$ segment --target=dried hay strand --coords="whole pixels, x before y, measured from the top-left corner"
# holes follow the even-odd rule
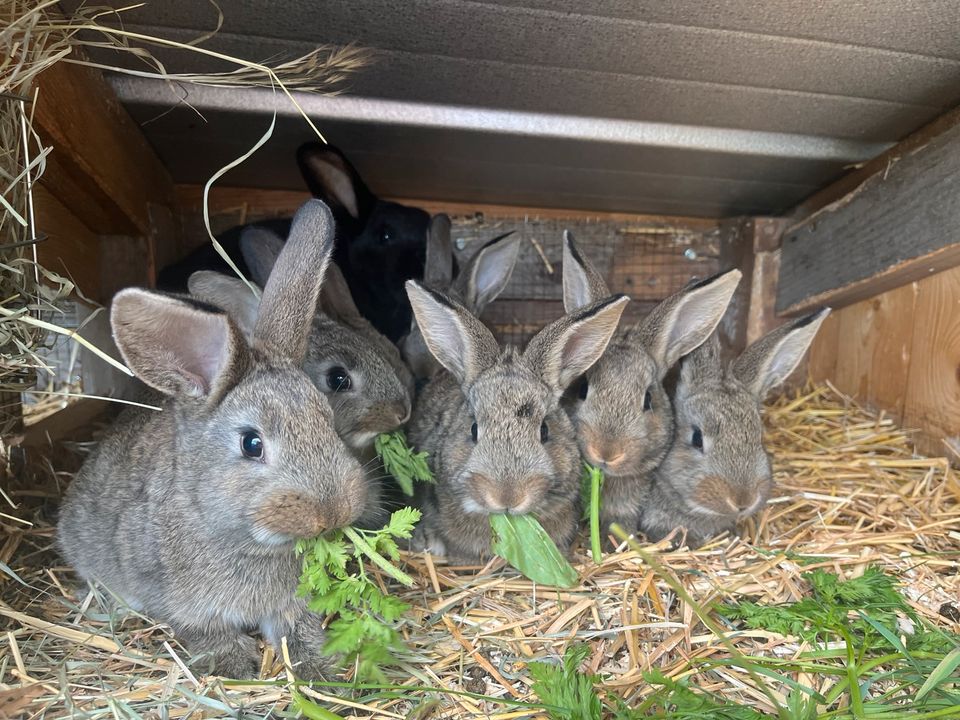
[[[575,554],[582,584],[564,591],[538,587],[496,562],[484,568],[452,568],[426,555],[406,554],[403,567],[418,580],[414,588],[389,587],[413,606],[400,627],[408,649],[388,673],[395,691],[358,690],[348,697],[340,689],[301,687],[301,692],[346,717],[404,717],[416,707],[424,718],[542,717],[519,702],[536,702],[525,665],[533,659],[556,659],[571,643],[589,644],[588,667],[603,677],[600,688],[636,705],[651,691],[641,674],[651,667],[771,713],[770,699],[746,673],[705,663],[730,656],[727,642],[746,655],[793,659],[804,648],[802,640],[763,630],[737,630],[720,639],[699,621],[694,608],[678,597],[662,576],[628,549],[605,554],[601,565],[592,564],[586,540]],[[960,485],[947,459],[914,456],[909,432],[897,428],[891,419],[864,410],[827,387],[807,389],[769,404],[766,414],[767,442],[775,456],[776,498],[742,538],[722,538],[697,551],[667,549],[665,544],[644,546],[702,608],[714,600],[745,598],[768,605],[801,599],[805,592],[799,571],[822,567],[852,578],[872,564],[899,578],[908,601],[920,617],[943,629],[960,630]],[[101,593],[75,590],[73,577],[50,550],[53,537],[48,504],[57,498],[61,477],[48,466],[40,471],[45,487],[23,484],[9,498],[20,506],[0,517],[6,536],[0,549],[4,635],[0,658],[3,687],[28,717],[177,717],[268,716],[294,710],[282,663],[269,648],[264,650],[261,683],[239,683],[198,675],[190,669],[188,656],[167,629],[135,615],[118,613]]]
[[[46,158],[53,148],[43,145],[31,122],[37,95],[37,78],[54,63],[65,62],[164,80],[181,89],[180,96],[185,101],[184,85],[201,84],[224,86],[267,87],[284,94],[300,109],[290,90],[336,94],[351,75],[371,63],[371,51],[351,45],[345,47],[322,45],[303,56],[264,64],[231,57],[201,47],[220,27],[185,44],[128,31],[122,27],[122,14],[138,6],[119,9],[84,5],[68,17],[58,13],[57,0],[5,0],[0,5],[0,229],[0,397],[31,389],[39,372],[53,373],[42,356],[52,333],[66,335],[123,371],[124,367],[74,332],[56,324],[61,302],[76,290],[66,268],[62,276],[37,262],[37,244],[47,239],[36,232],[32,189],[45,170]],[[168,73],[149,48],[154,47],[190,52],[216,59],[232,69],[207,73]],[[106,51],[115,51],[116,65],[90,61],[84,51],[95,51],[101,59]],[[0,408],[0,436],[7,437],[16,421]],[[62,392],[60,400],[82,396],[75,393]],[[304,114],[305,122],[322,138],[320,132]]]

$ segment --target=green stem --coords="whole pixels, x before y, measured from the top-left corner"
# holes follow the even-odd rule
[[[406,586],[411,586],[415,583],[411,577],[393,565],[385,558],[381,555],[365,540],[361,534],[351,527],[344,527],[342,531],[360,552],[364,554],[367,558],[391,577]]]
[[[590,517],[590,530],[591,548],[593,559],[596,564],[600,564],[602,559],[599,513],[600,503],[600,481],[601,477],[599,472],[591,467],[591,494]]]
[[[843,636],[846,644],[846,670],[849,687],[851,710],[854,718],[861,720],[865,717],[865,711],[859,685],[855,653],[852,637],[844,628],[837,628],[838,632]]]

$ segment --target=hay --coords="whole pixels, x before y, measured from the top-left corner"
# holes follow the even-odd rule
[[[33,126],[32,115],[37,94],[36,81],[43,71],[60,61],[166,80],[175,88],[191,84],[225,86],[268,87],[285,94],[317,135],[323,137],[291,95],[291,90],[332,94],[341,90],[346,79],[371,62],[371,51],[351,45],[343,47],[323,45],[303,56],[287,60],[280,59],[270,65],[227,56],[199,46],[220,28],[186,44],[130,32],[121,27],[122,13],[138,6],[119,9],[83,5],[68,17],[58,13],[57,0],[4,0],[0,5],[0,217],[0,398],[30,390],[39,375],[55,376],[45,359],[51,332],[67,335],[107,362],[118,363],[74,332],[56,325],[63,301],[76,290],[70,278],[43,267],[37,260],[37,245],[47,239],[37,233],[32,189],[44,171],[51,147],[43,145]],[[213,58],[234,68],[223,72],[170,74],[150,50],[151,46],[190,52]],[[0,437],[7,437],[18,423],[18,413],[5,413],[0,402]],[[117,65],[89,61],[83,50],[96,50],[101,58],[105,51],[115,51]],[[80,395],[63,393],[62,401]]]
[[[590,645],[589,667],[603,676],[602,687],[634,705],[651,690],[640,673],[654,667],[672,677],[692,676],[696,684],[771,712],[770,701],[747,674],[696,665],[704,659],[730,657],[728,649],[633,551],[606,554],[601,565],[591,563],[586,537],[576,552],[582,585],[561,592],[539,588],[496,563],[477,571],[452,568],[423,555],[407,555],[405,568],[418,579],[415,589],[391,588],[413,605],[401,628],[409,649],[398,668],[389,669],[391,681],[407,689],[394,694],[357,691],[348,702],[331,697],[337,690],[303,688],[304,694],[326,699],[345,717],[400,717],[432,698],[440,701],[423,709],[430,717],[529,717],[532,712],[509,702],[534,701],[525,662],[555,658],[574,641]],[[766,414],[768,446],[774,451],[779,493],[744,539],[721,539],[696,552],[647,546],[701,606],[715,599],[747,596],[763,605],[796,600],[804,593],[798,570],[826,567],[849,577],[876,563],[901,579],[905,595],[920,616],[940,627],[960,630],[954,609],[960,596],[960,487],[947,459],[914,457],[910,437],[889,419],[864,410],[827,388],[816,388],[771,403]],[[0,663],[4,690],[32,716],[217,717],[244,713],[244,717],[263,717],[286,709],[291,701],[282,665],[270,649],[264,651],[263,676],[271,682],[239,684],[192,674],[186,653],[166,629],[135,616],[119,616],[99,594],[72,592],[74,579],[51,552],[50,502],[56,498],[62,476],[40,467],[46,486],[11,493],[17,511],[5,506],[0,561],[13,572],[3,577],[1,615],[5,618]],[[741,653],[792,658],[802,649],[798,639],[757,630],[728,635]],[[479,693],[486,700],[452,692]]]

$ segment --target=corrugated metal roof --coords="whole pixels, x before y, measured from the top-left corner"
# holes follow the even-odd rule
[[[912,3],[890,0],[810,2],[805,0],[702,2],[531,0],[320,0],[222,0],[223,28],[205,45],[254,60],[303,54],[319,43],[357,43],[377,50],[377,62],[350,81],[348,97],[309,99],[310,111],[330,141],[343,149],[378,193],[394,196],[577,208],[717,216],[741,213],[779,213],[839,175],[845,165],[864,160],[960,102],[960,2],[941,0]],[[143,126],[179,182],[202,182],[223,163],[245,151],[267,126],[272,101],[253,91],[190,91],[190,99],[208,121],[183,108]],[[303,122],[284,115],[269,149],[227,179],[231,184],[300,187],[291,151],[311,134]],[[194,0],[165,0],[124,15],[126,28],[186,40],[214,27],[215,9]],[[147,121],[172,102],[170,91],[162,85],[121,80],[117,88],[136,118]],[[172,69],[194,69],[195,57],[163,56]]]

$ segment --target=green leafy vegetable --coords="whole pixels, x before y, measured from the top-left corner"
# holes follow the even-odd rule
[[[434,483],[434,479],[426,459],[429,455],[425,452],[416,453],[407,443],[403,431],[398,430],[390,433],[382,433],[375,438],[375,451],[382,462],[386,471],[392,475],[404,493],[408,496],[414,495],[414,481]]]
[[[604,477],[601,470],[585,462],[582,480],[582,495],[584,510],[584,519],[589,519],[589,524],[592,556],[595,563],[599,564],[602,558],[601,535],[599,516],[601,505],[601,493]]]
[[[576,570],[569,564],[537,520],[531,515],[490,514],[490,522],[494,537],[493,552],[504,559],[528,578],[540,583],[561,587],[570,587],[576,584],[578,577]]]
[[[568,646],[559,665],[536,662],[529,663],[528,667],[533,680],[533,690],[546,707],[547,713],[551,720],[601,720],[603,708],[599,697],[592,686],[600,680],[598,675],[586,674],[579,671],[580,665],[584,662],[590,651],[587,645]]]
[[[811,586],[812,595],[797,602],[784,605],[762,606],[745,600],[720,607],[721,613],[731,619],[743,621],[748,627],[797,636],[811,643],[824,643],[836,639],[836,632],[841,628],[847,631],[855,638],[871,645],[882,636],[899,636],[898,613],[916,620],[916,615],[898,591],[896,580],[877,567],[867,567],[862,576],[845,581],[832,573],[818,569],[802,576]],[[888,633],[878,630],[878,626],[886,629]],[[917,641],[912,637],[910,645]]]
[[[297,551],[304,558],[298,593],[307,598],[309,608],[318,613],[339,615],[328,627],[324,653],[328,655],[343,654],[347,663],[356,663],[356,678],[360,681],[386,681],[381,667],[393,662],[393,651],[402,647],[399,634],[393,625],[409,607],[406,603],[384,594],[364,569],[363,560],[367,558],[393,577],[406,585],[413,584],[411,578],[390,563],[399,559],[399,549],[395,539],[408,539],[421,513],[413,508],[404,508],[393,513],[387,526],[381,530],[369,531],[347,528],[307,541],[298,542]]]

